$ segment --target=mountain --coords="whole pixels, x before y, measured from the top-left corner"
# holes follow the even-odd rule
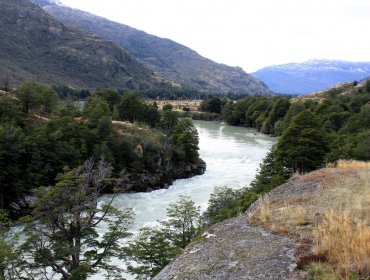
[[[266,67],[252,73],[252,75],[262,80],[275,92],[289,94],[305,94],[322,90],[343,82],[352,82],[356,80],[360,80],[366,77],[370,76],[370,62],[350,62],[334,60],[310,60],[303,63],[292,63]]]
[[[227,93],[258,94],[268,95],[272,93],[264,83],[248,74],[238,67],[232,67],[214,62],[201,56],[197,53],[189,48],[170,40],[157,37],[146,33],[123,24],[117,23],[95,15],[75,9],[69,8],[58,4],[54,1],[42,0],[32,0],[37,4],[41,6],[46,11],[60,21],[64,23],[97,35],[103,38],[114,42],[127,50],[139,60],[147,65],[157,73],[164,77],[177,83],[203,90],[227,94]]]
[[[109,86],[124,89],[143,89],[152,88],[156,81],[153,71],[147,68],[130,54],[113,43],[61,23],[37,6],[26,0],[0,0],[0,35],[1,39],[0,50],[0,76],[5,76],[17,85],[27,79],[32,79],[51,84],[64,85],[79,88],[87,88],[91,89]]]

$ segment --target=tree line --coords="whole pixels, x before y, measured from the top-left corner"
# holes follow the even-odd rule
[[[287,97],[280,96],[269,98],[258,96],[251,96],[236,102],[224,100],[214,100],[220,98],[209,96],[200,107],[204,110],[210,112],[211,104],[221,104],[220,113],[225,121],[232,125],[238,125],[252,128],[264,133],[280,136],[277,142],[268,153],[260,166],[258,173],[248,188],[240,190],[234,190],[227,188],[220,188],[211,196],[210,205],[205,214],[209,216],[211,223],[217,222],[243,212],[260,196],[288,180],[293,174],[308,172],[321,168],[327,164],[334,163],[340,159],[370,160],[370,81],[367,81],[364,86],[351,85],[350,90],[343,91],[336,89],[331,89],[325,92],[325,96],[320,99],[299,99],[290,102]]]
[[[75,168],[91,157],[96,160],[103,155],[112,166],[112,174],[114,178],[119,178],[122,172],[138,173],[144,171],[153,172],[162,167],[193,163],[198,161],[198,134],[190,119],[179,118],[176,112],[159,112],[155,105],[148,103],[135,93],[128,93],[120,96],[117,91],[109,89],[98,90],[88,98],[82,111],[75,106],[73,102],[60,100],[56,92],[49,86],[33,82],[27,82],[18,89],[16,93],[0,95],[0,208],[9,209],[11,204],[20,200],[33,189],[42,186],[48,186],[54,184],[58,175],[66,168]]]

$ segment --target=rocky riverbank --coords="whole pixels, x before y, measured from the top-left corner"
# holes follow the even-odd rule
[[[356,279],[368,279],[370,275],[370,238],[368,225],[370,221],[370,206],[369,202],[370,188],[370,163],[352,162],[344,162],[333,168],[326,168],[302,175],[296,175],[286,183],[278,187],[253,204],[244,215],[224,221],[213,226],[185,248],[181,255],[161,271],[154,279],[157,280],[184,279],[200,280],[256,279],[260,280],[271,279],[307,279],[308,275],[312,279],[349,279],[348,275],[352,275]],[[339,248],[338,255],[333,254]],[[329,246],[325,241],[331,240]]]
[[[114,189],[119,192],[149,192],[155,190],[169,187],[175,180],[189,178],[194,176],[201,175],[206,171],[206,164],[202,159],[198,159],[198,162],[194,163],[163,167],[154,171],[148,171],[144,170],[138,173],[121,172],[120,178],[111,180],[108,186],[104,190],[102,194],[108,193],[112,193]],[[31,210],[30,206],[34,200],[34,196],[28,195],[11,204],[12,217],[17,218],[30,214]]]
[[[137,173],[121,172],[120,177],[120,184],[125,192],[148,192],[159,189],[164,188],[168,188],[175,180],[189,178],[197,175],[201,175],[205,172],[206,168],[206,163],[202,159],[198,159],[198,162],[194,163],[187,164],[183,164],[176,166],[170,166],[162,167],[153,172],[144,170],[141,172]]]

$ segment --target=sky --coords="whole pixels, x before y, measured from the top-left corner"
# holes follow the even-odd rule
[[[370,61],[370,38],[368,34],[370,25],[370,0],[364,0],[103,0],[60,0],[63,4],[99,15],[114,21],[122,23],[157,36],[170,39],[191,48],[200,54],[217,62],[233,66],[238,66],[250,73],[266,66],[294,62],[302,62],[311,59],[334,59],[352,61]]]

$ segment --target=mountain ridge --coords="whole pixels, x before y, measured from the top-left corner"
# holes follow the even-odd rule
[[[62,24],[39,7],[26,0],[0,0],[0,33],[2,40],[0,47],[0,73],[8,77],[16,84],[32,79],[42,82],[57,85],[65,85],[77,88],[85,88],[92,89],[111,86],[121,89],[141,90],[151,88],[158,82],[152,70],[144,66],[129,53],[111,42],[107,42],[99,37]]]
[[[352,62],[340,60],[312,59],[302,63],[291,63],[269,66],[252,73],[256,77],[262,80],[275,92],[289,94],[307,94],[323,90],[331,87],[337,84],[345,82],[352,82],[356,80],[360,80],[366,77],[370,76],[370,62]]]
[[[272,95],[272,93],[263,82],[246,73],[239,67],[232,67],[224,64],[220,64],[203,57],[193,50],[169,39],[161,38],[123,24],[111,21],[107,19],[86,12],[71,8],[53,4],[51,1],[49,5],[42,4],[43,9],[60,21],[64,23],[97,35],[105,39],[113,42],[127,50],[140,61],[148,66],[156,73],[168,79],[184,85],[211,92],[217,92],[225,94],[232,93]],[[32,0],[36,3],[44,2],[49,0]]]

